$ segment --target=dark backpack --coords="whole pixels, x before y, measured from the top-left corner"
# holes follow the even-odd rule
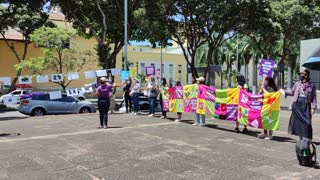
[[[299,140],[296,144],[296,152],[297,158],[299,162],[300,165],[309,167],[313,167],[316,163],[316,148],[314,144],[309,142],[308,140]],[[310,146],[311,148],[312,146],[312,152],[311,150]]]

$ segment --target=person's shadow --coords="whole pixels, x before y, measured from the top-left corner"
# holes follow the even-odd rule
[[[18,133],[0,133],[0,137],[4,137],[13,136],[19,136],[22,134]]]

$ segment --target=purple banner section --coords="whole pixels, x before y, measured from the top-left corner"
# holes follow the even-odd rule
[[[237,121],[238,107],[238,105],[228,104],[227,103],[227,107],[226,120],[233,121]]]

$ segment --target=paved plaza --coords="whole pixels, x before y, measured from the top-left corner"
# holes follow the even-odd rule
[[[110,115],[110,129],[98,129],[98,114],[71,115],[36,117],[30,117],[22,115],[16,112],[0,113],[0,133],[4,133],[0,137],[0,179],[46,180],[69,179],[81,180],[118,179],[154,179],[158,180],[185,179],[267,179],[320,179],[320,170],[299,166],[295,156],[295,137],[286,134],[290,111],[281,111],[281,131],[275,133],[274,140],[263,140],[255,138],[261,131],[250,128],[249,134],[237,134],[233,132],[234,123],[221,120],[209,119],[207,127],[197,127],[191,125],[193,118],[192,114],[183,114],[184,121],[180,123],[174,122],[175,113],[168,114],[171,119],[152,118],[145,116],[133,116],[125,114],[118,114]],[[314,119],[314,133],[316,142],[320,142],[320,114],[315,114]]]

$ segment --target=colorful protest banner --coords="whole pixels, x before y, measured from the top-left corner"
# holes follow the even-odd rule
[[[133,78],[137,78],[137,67],[130,67],[129,72],[130,70],[130,77]]]
[[[167,112],[169,111],[169,91],[166,87],[162,87],[161,90],[161,94],[162,100],[161,104],[162,102],[162,111]]]
[[[204,85],[199,85],[198,88],[198,94],[197,103],[196,112],[200,114],[214,114],[215,100],[215,88]]]
[[[280,92],[270,93],[261,94],[257,95],[252,94],[241,89],[239,95],[240,93],[239,102],[239,107],[238,122],[242,124],[250,126],[256,128],[270,130],[280,130],[279,120],[280,122]]]
[[[181,86],[175,86],[169,89],[169,111],[172,112],[184,112],[183,95],[183,87]]]
[[[123,71],[125,70],[121,71],[121,74],[120,79],[123,81],[127,79],[129,79],[129,71]]]
[[[239,90],[241,89],[237,88],[234,88],[230,89],[222,90],[218,89],[216,90],[215,109],[215,116],[219,117],[219,118],[228,120],[232,121],[236,121],[237,119],[238,108]]]
[[[197,100],[198,93],[197,92],[198,88],[198,84],[193,84],[191,85],[187,85],[183,87],[184,106],[184,112],[196,112]]]

